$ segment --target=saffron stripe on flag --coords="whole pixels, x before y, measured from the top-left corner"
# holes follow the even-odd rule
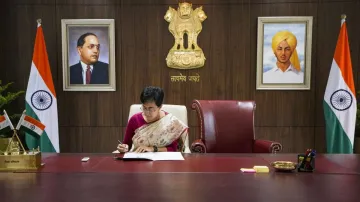
[[[47,86],[53,95],[54,96],[56,97],[55,89],[53,84],[52,75],[50,70],[50,66],[47,53],[46,46],[43,34],[42,26],[40,25],[38,29],[35,41],[33,57],[33,62],[37,68],[39,73]]]
[[[356,95],[353,78],[352,65],[350,55],[350,48],[348,43],[348,39],[346,23],[344,22],[341,28],[335,51],[334,58],[341,71],[343,77],[346,83],[351,90],[354,95]]]

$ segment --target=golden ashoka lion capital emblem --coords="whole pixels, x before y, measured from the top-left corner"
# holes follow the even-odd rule
[[[166,58],[167,66],[171,68],[182,69],[191,69],[203,67],[206,59],[202,50],[197,43],[197,38],[202,29],[202,23],[207,17],[201,6],[193,10],[191,3],[183,2],[185,3],[179,3],[178,11],[171,7],[170,6],[165,15],[164,18],[169,24],[168,28],[171,33],[174,37],[175,41],[173,46],[170,50]]]

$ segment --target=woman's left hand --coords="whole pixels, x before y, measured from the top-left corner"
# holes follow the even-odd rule
[[[140,146],[134,151],[139,153],[148,152],[153,152],[154,150],[154,148],[152,147]]]

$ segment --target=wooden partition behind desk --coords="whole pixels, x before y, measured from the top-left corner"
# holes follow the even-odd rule
[[[302,152],[306,148],[314,148],[321,152],[325,152],[325,136],[322,103],[329,72],[340,28],[340,15],[346,13],[355,83],[358,88],[360,44],[360,3],[356,0],[323,1],[311,0],[262,1],[258,0],[191,0],[194,8],[201,6],[208,17],[203,23],[203,29],[199,36],[198,42],[206,57],[205,67],[199,69],[189,70],[179,70],[167,68],[165,58],[173,43],[173,37],[168,30],[168,23],[163,18],[169,6],[177,8],[177,0],[121,0],[117,1],[103,0],[96,1],[84,0],[67,1],[63,0],[3,0],[1,8],[2,24],[0,54],[1,63],[0,78],[5,82],[14,81],[13,90],[26,89],[29,76],[36,30],[36,19],[41,18],[58,101],[59,117],[60,143],[61,152],[109,152],[116,148],[117,139],[121,139],[127,123],[130,104],[138,103],[141,90],[148,85],[155,85],[165,88],[165,103],[187,105],[189,114],[190,142],[198,137],[198,124],[195,112],[191,111],[190,105],[193,99],[224,99],[255,100],[257,105],[255,121],[256,137],[278,141],[284,146],[283,152]],[[313,27],[311,73],[311,89],[298,91],[256,90],[257,20],[259,16],[314,16]],[[116,92],[75,92],[63,91],[61,32],[61,19],[115,19]],[[200,74],[200,82],[171,82],[170,77],[181,74],[187,76]],[[23,97],[15,102],[13,108],[24,109]]]

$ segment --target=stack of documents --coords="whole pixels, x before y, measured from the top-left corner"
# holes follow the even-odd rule
[[[124,154],[123,159],[124,160],[132,160],[130,159],[137,160],[135,159],[142,160],[140,159],[147,160],[159,161],[168,160],[184,160],[183,156],[182,156],[181,152],[150,152],[140,153],[132,152],[128,152]]]

